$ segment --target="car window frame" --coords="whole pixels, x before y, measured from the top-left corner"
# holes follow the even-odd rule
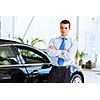
[[[46,64],[50,63],[50,60],[45,53],[41,51],[36,48],[26,44],[13,44],[13,45],[15,48],[17,52],[17,54],[21,60],[21,58],[20,57],[20,53],[17,48],[17,47],[21,47],[28,48],[28,50],[32,51],[32,52],[36,53],[44,58],[46,61],[43,63],[48,63]],[[27,64],[25,63],[24,63],[21,61],[22,63],[23,64]],[[33,64],[35,64],[34,62]],[[33,51],[33,50],[34,50],[35,51]],[[38,54],[38,53],[39,53],[40,54]],[[37,64],[38,64],[38,63],[37,62]],[[30,64],[29,63],[29,65],[30,65]]]
[[[12,52],[13,52],[14,56],[16,59],[18,64],[9,64],[11,65],[7,64],[1,65],[0,66],[16,66],[22,63],[18,63],[22,61],[20,59],[19,61],[15,51],[14,46],[11,44],[1,44],[0,47],[6,47],[6,46],[11,48]]]

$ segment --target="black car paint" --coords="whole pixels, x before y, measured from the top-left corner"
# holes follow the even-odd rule
[[[46,59],[46,63],[43,63],[43,64],[24,64],[21,60],[19,53],[18,53],[17,49],[15,48],[16,47],[14,43],[13,46],[11,46],[11,47],[15,55],[16,55],[16,58],[19,58],[20,61],[22,63],[17,65],[2,65],[0,66],[0,72],[1,72],[0,79],[1,79],[1,81],[5,82],[4,79],[7,80],[11,79],[11,81],[8,81],[8,82],[24,82],[23,78],[26,78],[26,82],[31,82],[30,80],[32,80],[32,78],[39,76],[39,79],[41,77],[41,74],[43,78],[43,73],[44,75],[48,74],[50,68],[50,62],[49,62],[49,59]],[[14,80],[12,80],[12,77],[15,76],[16,77],[16,79],[20,77],[16,77],[16,76],[18,76],[19,73],[21,76],[22,77],[22,75],[25,76],[22,78],[23,81],[21,81],[21,79],[20,80],[16,80],[13,78]],[[45,58],[48,58],[45,56],[46,55],[36,50],[34,50],[43,55],[42,56],[44,56]],[[5,46],[10,46],[9,44]],[[23,45],[21,44],[22,46],[26,46],[26,45]],[[16,44],[18,46],[19,44]],[[30,49],[33,49],[30,47]],[[22,73],[21,75],[20,73]],[[48,69],[47,66],[48,66]],[[29,48],[29,46],[28,47]],[[2,69],[4,69],[2,70]],[[15,80],[15,81],[14,80]]]
[[[85,79],[84,81],[84,76],[82,72],[80,67],[77,65],[71,65],[70,68],[70,79],[72,79],[72,78],[75,74],[79,74],[80,75],[82,79],[82,83],[84,83]]]
[[[51,67],[50,61],[48,56],[47,58],[47,55],[39,50],[38,50],[35,48],[31,46],[24,44],[23,44],[16,42],[6,40],[6,41],[4,40],[0,40],[2,41],[0,46],[2,45],[11,46],[11,48],[15,55],[17,59],[20,63],[21,64],[9,65],[0,65],[0,82],[8,82],[12,83],[15,82],[15,83],[19,82],[20,83],[27,82],[31,83],[29,82],[42,82],[40,83],[46,82],[49,72],[50,71],[52,66]],[[35,50],[36,53],[38,53],[44,57],[45,61],[45,63],[41,63],[37,64],[39,63],[33,64],[26,64],[20,59],[22,59],[19,52],[18,51],[16,46],[19,46],[26,47],[32,50],[32,49]],[[79,67],[80,66],[72,65],[70,67],[70,73],[71,79],[74,74],[79,74],[82,78],[83,83],[84,81],[84,77]],[[38,80],[38,81],[35,80],[39,79]]]

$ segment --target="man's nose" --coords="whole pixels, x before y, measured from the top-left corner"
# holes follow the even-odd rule
[[[65,29],[62,30],[65,31]]]

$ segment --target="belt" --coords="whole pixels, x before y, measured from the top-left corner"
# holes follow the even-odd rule
[[[69,66],[51,66],[58,69],[68,69]]]

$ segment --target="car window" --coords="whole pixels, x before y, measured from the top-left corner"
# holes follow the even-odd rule
[[[0,46],[0,65],[7,65],[18,64],[17,60],[10,46]]]
[[[42,63],[46,62],[44,58],[42,56],[35,52],[34,51],[33,49],[22,47],[18,47],[17,46],[18,50],[25,61],[26,64],[38,63]]]

